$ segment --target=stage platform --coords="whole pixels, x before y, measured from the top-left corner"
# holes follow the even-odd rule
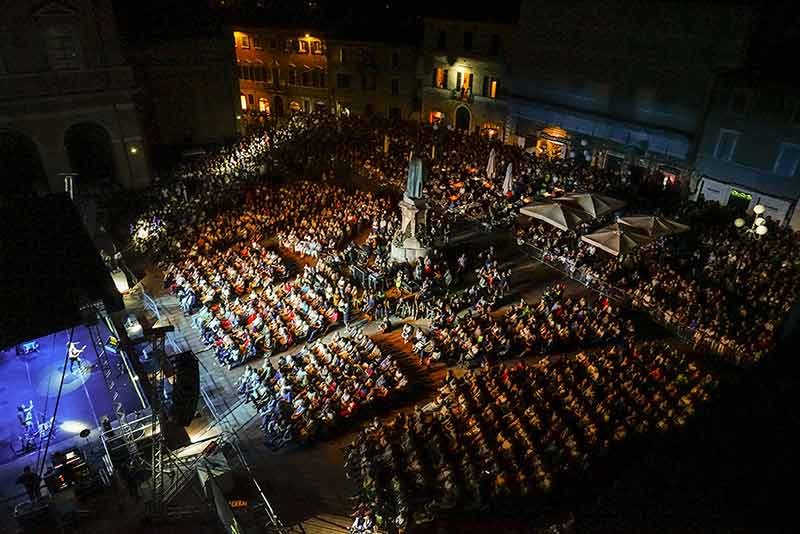
[[[15,347],[0,352],[0,465],[18,459],[21,446],[20,435],[24,432],[17,416],[17,407],[33,401],[33,413],[39,421],[47,421],[53,416],[64,364],[70,330],[68,329],[37,339],[39,350],[28,354],[19,354]],[[73,340],[78,343],[78,349],[86,345],[86,350],[80,355],[83,365],[82,369],[75,365],[72,372],[67,365],[62,392],[51,440],[50,451],[58,450],[59,444],[75,437],[83,428],[96,429],[102,416],[108,416],[113,422],[116,418],[109,393],[103,379],[88,329],[82,325],[74,329]],[[142,399],[127,373],[121,356],[112,352],[107,352],[114,375],[115,387],[120,399],[128,413],[143,409]],[[104,339],[108,339],[109,333],[102,320],[99,325]]]

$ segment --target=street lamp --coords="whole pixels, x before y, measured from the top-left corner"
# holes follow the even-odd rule
[[[763,205],[759,204],[752,209],[756,216],[750,227],[746,229],[746,232],[752,236],[760,237],[768,233],[768,229],[766,223],[766,219],[760,216],[764,213],[766,208]],[[733,223],[736,228],[742,228],[747,224],[744,218],[739,217],[735,219]]]

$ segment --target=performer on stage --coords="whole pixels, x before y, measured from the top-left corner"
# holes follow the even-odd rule
[[[79,343],[75,342],[68,342],[68,357],[70,364],[69,372],[73,372],[74,365],[77,363],[80,369],[84,368],[82,360],[79,356],[85,351],[86,345],[79,349],[77,348]]]
[[[31,429],[33,425],[33,409],[34,405],[31,399],[27,407],[23,404],[19,405],[17,409],[18,413],[17,412],[18,419],[21,425],[26,431]]]

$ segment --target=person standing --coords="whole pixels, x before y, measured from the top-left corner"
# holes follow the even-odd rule
[[[29,466],[26,466],[23,471],[22,475],[17,478],[16,483],[24,486],[29,498],[32,503],[36,503],[41,496],[41,491],[40,487],[41,483],[41,479],[38,474],[34,473]]]
[[[69,369],[72,373],[76,363],[80,369],[83,369],[83,363],[79,356],[86,350],[86,345],[79,349],[77,348],[79,343],[75,342],[68,342],[68,349]]]

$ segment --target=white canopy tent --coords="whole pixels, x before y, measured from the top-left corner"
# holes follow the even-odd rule
[[[615,256],[626,253],[639,246],[645,245],[653,241],[655,238],[637,232],[629,226],[614,223],[610,225],[602,228],[596,232],[582,236],[581,240],[587,243],[603,250]]]
[[[513,167],[512,163],[508,163],[506,170],[505,177],[503,184],[503,193],[507,194],[512,191],[513,185]]]
[[[620,218],[616,221],[621,225],[625,225],[638,232],[654,238],[662,236],[685,232],[689,230],[689,226],[677,222],[666,218],[654,216],[631,216]]]
[[[496,152],[493,147],[490,152],[489,157],[487,163],[486,172],[488,179],[493,179],[496,174]]]
[[[566,204],[575,209],[581,210],[589,214],[593,218],[598,218],[604,215],[612,212],[625,206],[625,202],[608,196],[592,193],[572,193],[552,200]]]
[[[584,222],[592,220],[592,217],[583,211],[571,209],[570,207],[561,203],[549,202],[538,202],[521,208],[520,213],[527,216],[541,220],[564,231],[573,229],[578,225]]]

